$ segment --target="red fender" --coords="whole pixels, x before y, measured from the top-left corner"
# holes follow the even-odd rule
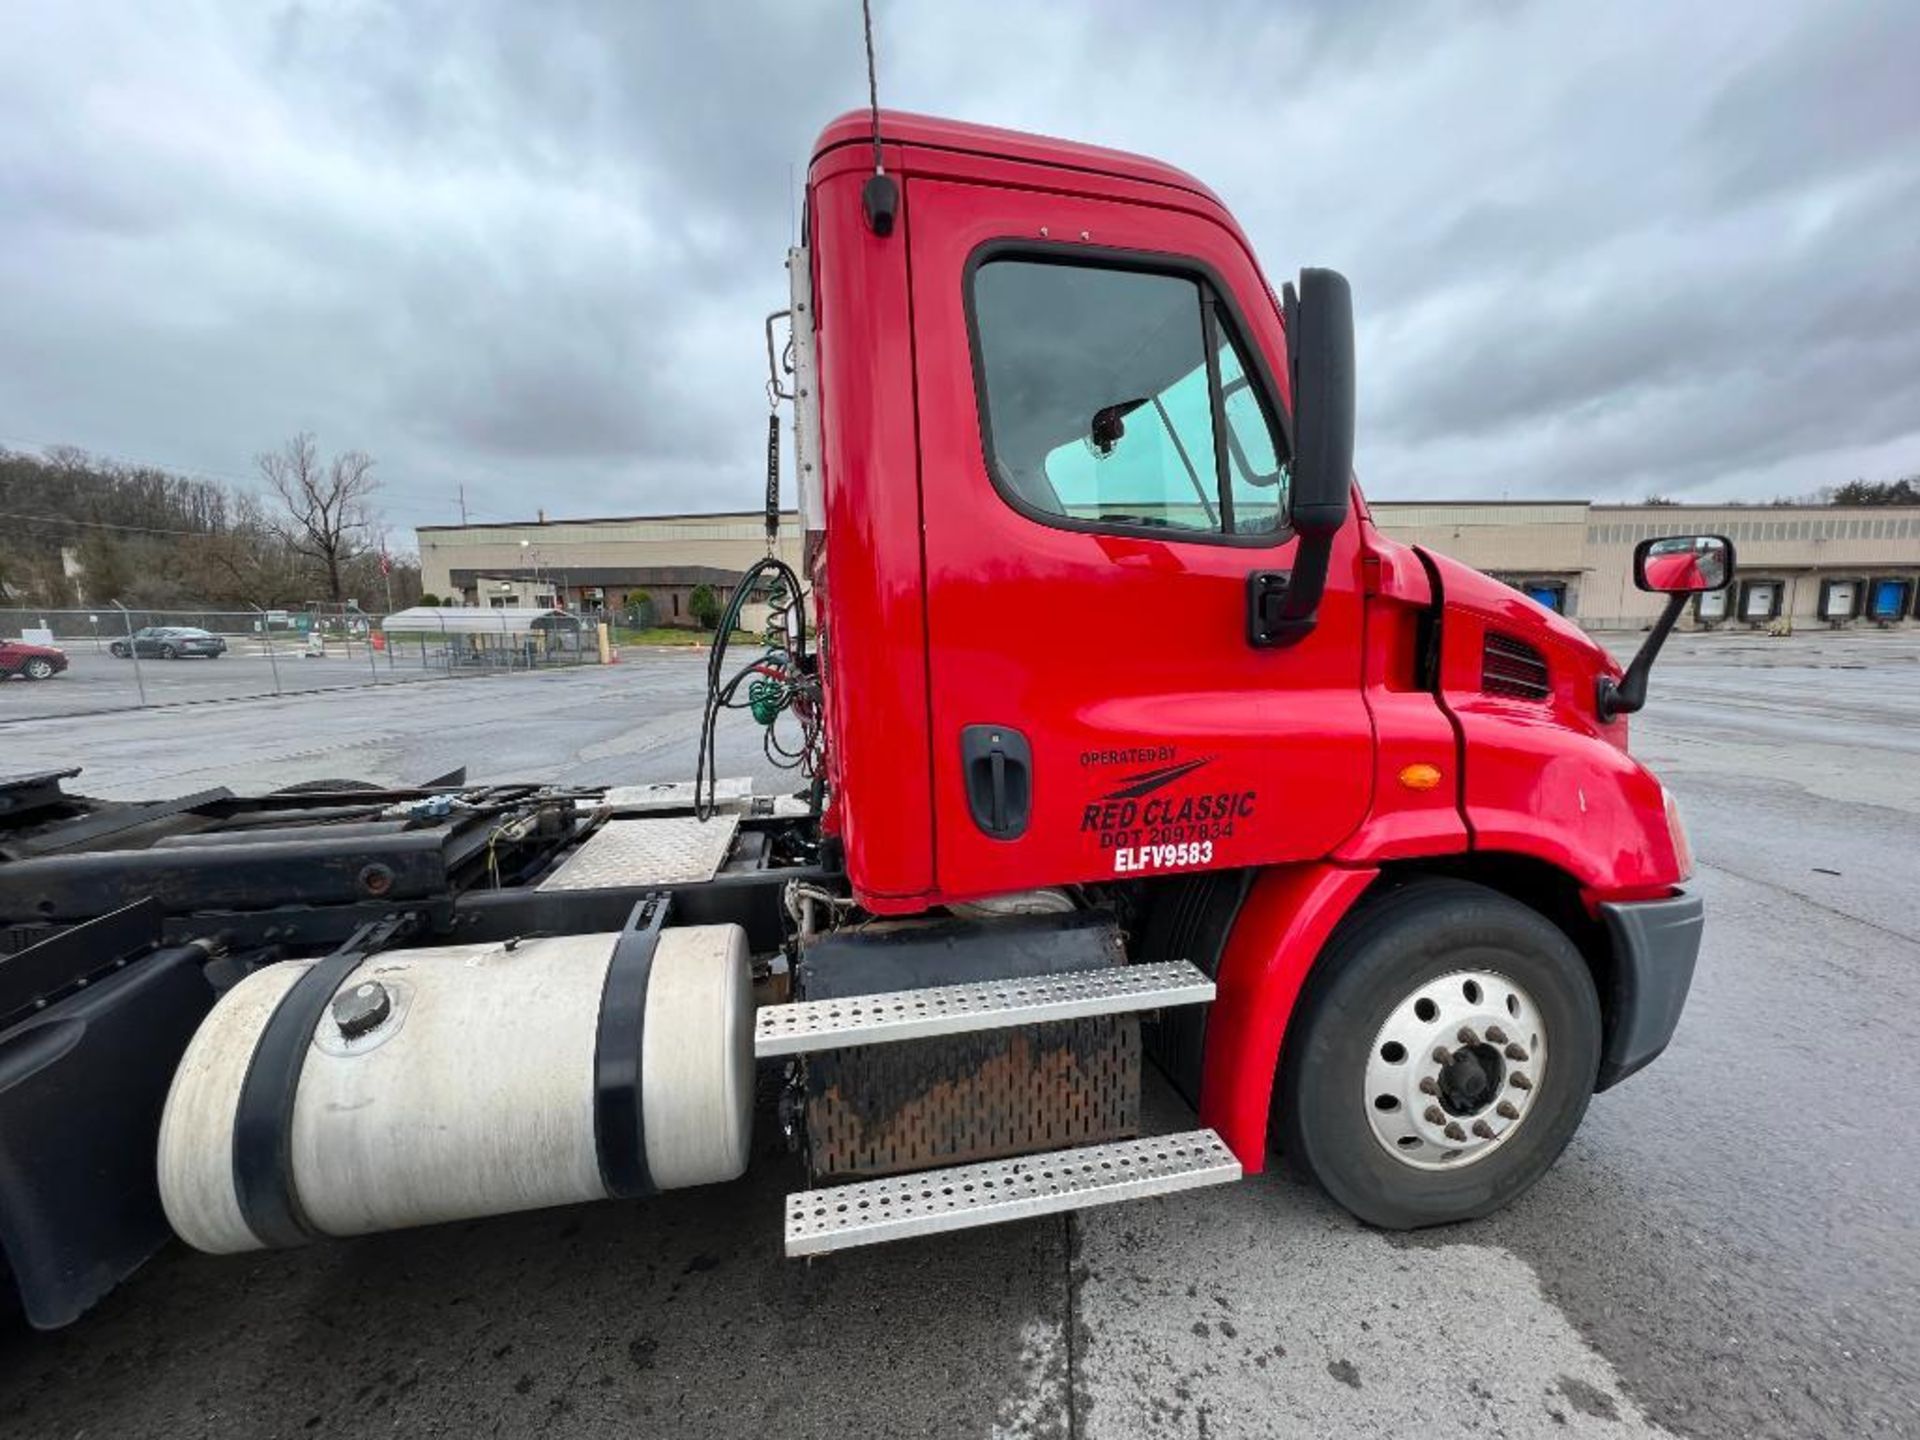
[[[1237,917],[1216,978],[1217,992],[1208,1017],[1199,1112],[1201,1123],[1216,1130],[1249,1175],[1265,1169],[1269,1109],[1281,1044],[1298,992],[1310,968],[1341,918],[1378,875],[1377,869],[1316,863],[1268,869],[1257,878]]]

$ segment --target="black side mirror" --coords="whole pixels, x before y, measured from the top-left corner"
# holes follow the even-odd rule
[[[1597,684],[1596,709],[1603,722],[1643,708],[1651,667],[1691,595],[1725,589],[1734,578],[1735,551],[1729,539],[1711,534],[1652,538],[1638,544],[1633,559],[1635,586],[1643,591],[1669,595],[1668,604],[1618,683],[1604,675]]]
[[[1330,536],[1345,522],[1350,502],[1355,431],[1355,347],[1351,290],[1345,277],[1330,269],[1303,269],[1288,333],[1294,416],[1294,453],[1291,466],[1290,512],[1293,526],[1303,537]]]
[[[1355,426],[1355,348],[1351,289],[1345,277],[1329,269],[1302,269],[1298,291],[1288,284],[1283,299],[1293,406],[1293,452],[1290,463],[1289,517],[1300,541],[1293,572],[1260,571],[1248,576],[1248,640],[1259,648],[1292,644],[1312,630],[1325,583],[1333,538],[1345,522],[1350,505]]]

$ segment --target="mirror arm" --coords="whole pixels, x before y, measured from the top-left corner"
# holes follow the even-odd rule
[[[1600,720],[1610,721],[1620,715],[1638,712],[1644,706],[1649,672],[1665,641],[1677,622],[1693,592],[1680,592],[1671,595],[1666,608],[1618,682],[1602,674],[1597,683],[1596,706]]]
[[[1257,648],[1281,648],[1298,642],[1313,630],[1317,622],[1317,610],[1325,589],[1335,531],[1303,532],[1291,572],[1258,571],[1248,575],[1248,642]]]

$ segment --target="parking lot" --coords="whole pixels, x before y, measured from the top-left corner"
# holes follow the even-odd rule
[[[136,671],[134,662],[82,644],[68,650],[69,669],[45,682],[0,682],[0,720],[61,719],[135,708],[143,705],[174,706],[274,696],[276,689],[291,694],[427,677],[416,667],[398,668],[360,645],[350,654],[338,645],[324,658],[304,659],[289,641],[276,656],[245,642],[217,659],[191,658],[172,660],[142,658]]]
[[[0,680],[0,727],[10,721],[70,718],[152,706],[174,707],[226,700],[251,699],[449,678],[442,653],[420,654],[404,639],[392,654],[357,640],[349,646],[335,638],[321,655],[306,656],[298,636],[281,635],[270,650],[258,638],[238,638],[220,658],[143,659],[119,658],[89,641],[64,642],[70,668],[48,681]],[[546,663],[574,664],[571,658]]]
[[[1911,1083],[1920,1023],[1920,633],[1679,636],[1658,668],[1633,744],[1682,798],[1710,919],[1693,995],[1675,1045],[1655,1067],[1598,1099],[1566,1157],[1509,1211],[1469,1226],[1406,1237],[1369,1232],[1281,1170],[1234,1187],[792,1264],[780,1258],[781,1197],[799,1178],[768,1127],[749,1179],[735,1186],[224,1260],[171,1248],[71,1330],[0,1339],[0,1410],[7,1435],[235,1436],[343,1434],[783,1436],[1912,1435],[1920,1424],[1920,1114]],[[126,798],[334,777],[413,782],[467,763],[474,777],[636,783],[691,774],[705,657],[641,652],[612,667],[15,724],[0,729],[6,770],[84,764],[77,790]],[[720,771],[772,782],[754,730],[740,717],[721,734]]]

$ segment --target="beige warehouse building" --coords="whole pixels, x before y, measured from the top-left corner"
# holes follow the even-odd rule
[[[1593,630],[1639,629],[1650,623],[1663,602],[1632,584],[1632,555],[1637,542],[1662,534],[1711,533],[1729,537],[1737,551],[1738,577],[1731,591],[1691,604],[1684,624],[1760,627],[1787,616],[1797,625],[1920,624],[1920,509],[1902,507],[1603,505],[1582,501],[1369,502],[1376,522],[1392,537],[1431,548],[1494,575]],[[688,597],[703,582],[724,594],[767,549],[762,515],[746,513],[620,517],[419,528],[423,588],[470,605],[559,604],[576,611],[618,613],[636,592],[646,591],[662,624],[689,624]],[[777,553],[798,568],[801,544],[796,516],[783,515]]]
[[[1634,588],[1632,570],[1633,551],[1641,540],[1672,534],[1719,534],[1732,541],[1737,557],[1737,582],[1724,594],[1695,600],[1683,623],[1760,627],[1787,616],[1796,624],[1913,624],[1920,579],[1920,509],[1898,507],[1620,505],[1557,502],[1383,502],[1370,505],[1377,522],[1390,536],[1453,556],[1509,583],[1594,630],[1639,629],[1653,622],[1663,598]]]
[[[569,610],[618,614],[642,592],[651,600],[658,623],[691,625],[691,591],[705,583],[724,598],[748,567],[767,553],[764,515],[753,512],[547,520],[464,526],[428,526],[417,529],[423,590],[454,603],[499,607],[558,604]],[[782,516],[776,552],[798,570],[802,542],[797,516],[790,512]]]

